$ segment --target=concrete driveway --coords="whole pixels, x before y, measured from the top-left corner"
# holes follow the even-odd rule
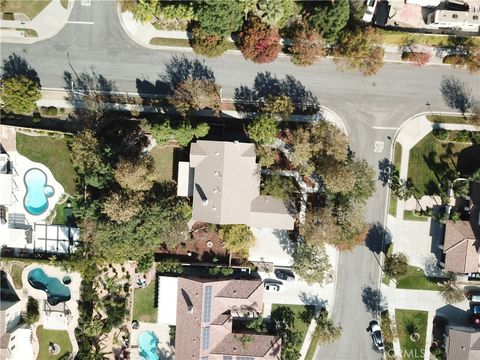
[[[263,228],[253,228],[252,226],[251,230],[254,235],[256,240],[254,246],[250,248],[249,255],[249,260],[255,262],[270,262],[277,266],[283,266],[288,267],[292,265],[290,240],[286,230],[279,230]]]

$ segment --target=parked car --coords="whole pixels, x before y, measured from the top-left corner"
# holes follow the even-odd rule
[[[284,269],[275,269],[274,272],[275,275],[278,279],[288,281],[294,281],[295,279],[295,275],[291,271]]]
[[[373,343],[376,349],[380,350],[384,350],[384,344],[383,337],[382,335],[380,326],[377,321],[373,320],[370,324],[369,330],[372,338]]]
[[[280,290],[280,284],[272,282],[265,282],[264,285],[266,291],[269,292],[279,292]]]

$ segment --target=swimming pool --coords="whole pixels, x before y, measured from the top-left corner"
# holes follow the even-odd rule
[[[141,356],[147,360],[159,360],[159,356],[157,352],[158,339],[155,334],[151,331],[145,331],[140,334],[138,338],[139,352],[140,356]]]
[[[50,277],[40,268],[36,268],[31,270],[28,274],[28,282],[33,288],[45,291],[47,294],[47,300],[50,305],[54,306],[62,302],[70,300],[71,296],[70,290],[67,286],[63,285],[59,279]]]
[[[43,171],[37,168],[31,168],[24,174],[24,181],[26,188],[26,193],[24,199],[24,207],[27,212],[32,215],[40,215],[48,209],[48,198],[54,195],[54,188],[47,184],[47,176]]]

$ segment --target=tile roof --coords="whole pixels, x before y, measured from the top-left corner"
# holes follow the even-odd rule
[[[271,350],[276,344],[280,344],[281,340],[280,336],[262,335],[247,335],[251,337],[250,341],[242,343],[242,334],[233,334],[231,333],[223,339],[211,352],[213,354],[240,356],[263,357],[267,356],[269,352],[275,350]],[[278,349],[278,356],[281,349]]]
[[[449,220],[446,225],[444,246],[445,260],[445,268],[447,271],[451,271],[459,273],[466,273],[478,271],[479,258],[478,253],[478,243],[476,239],[473,227],[470,221],[456,221]]]
[[[255,281],[235,280],[231,280],[223,287],[224,288],[215,295],[218,297],[231,298],[244,299],[248,299],[253,292],[260,286],[262,285],[262,281]]]
[[[474,329],[470,328],[458,327],[449,327],[448,334],[448,339],[446,345],[446,349],[447,359],[462,360],[476,360],[480,359],[480,351],[476,347],[478,342],[480,338],[480,332],[478,332]]]

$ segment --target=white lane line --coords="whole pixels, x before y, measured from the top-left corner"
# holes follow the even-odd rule
[[[400,128],[398,127],[388,127],[376,126],[372,126],[372,129],[381,130],[397,130]]]
[[[72,24],[81,24],[90,25],[94,25],[94,22],[80,21],[67,21],[67,23]]]

